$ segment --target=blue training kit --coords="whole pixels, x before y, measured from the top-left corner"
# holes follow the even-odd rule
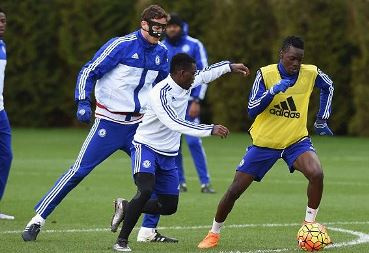
[[[178,182],[178,173],[175,164],[175,156],[168,156],[160,154],[156,152],[152,149],[143,144],[134,141],[131,150],[132,172],[133,175],[140,172],[146,173],[150,173],[155,175],[155,185],[154,190],[155,194],[179,195]]]
[[[88,135],[83,144],[79,154],[73,166],[59,178],[55,184],[50,190],[39,202],[35,207],[35,211],[45,219],[74,187],[75,187],[98,165],[105,160],[117,150],[121,150],[130,156],[130,149],[132,145],[132,140],[138,126],[138,124],[125,125],[116,123],[103,119],[96,118],[94,123]]]
[[[11,130],[8,118],[5,110],[1,110],[0,113],[0,200],[1,200],[4,193],[11,165],[13,154],[12,156],[11,143]]]
[[[247,148],[246,153],[237,168],[237,170],[248,174],[253,176],[255,181],[261,181],[265,175],[272,167],[276,163],[278,159],[282,158],[287,164],[291,173],[295,172],[294,171],[293,164],[300,155],[308,151],[316,152],[309,137],[306,137],[301,140],[297,142],[282,150],[256,146],[252,145]]]

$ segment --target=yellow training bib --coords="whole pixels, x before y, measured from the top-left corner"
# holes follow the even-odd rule
[[[313,89],[318,72],[316,66],[312,65],[306,65],[302,64],[299,73],[296,83],[291,87],[286,90],[286,92],[275,95],[272,101],[266,109],[257,116],[250,129],[250,133],[253,140],[253,144],[257,146],[278,149],[283,149],[296,142],[300,139],[308,135],[307,126],[307,118],[309,101],[311,93]],[[281,80],[281,77],[276,64],[261,67],[262,76],[267,89],[269,89]]]

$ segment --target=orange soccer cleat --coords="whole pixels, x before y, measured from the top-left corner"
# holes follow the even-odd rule
[[[214,233],[210,231],[209,232],[205,238],[198,244],[198,248],[202,249],[206,249],[216,247],[218,243],[220,238],[220,234]]]

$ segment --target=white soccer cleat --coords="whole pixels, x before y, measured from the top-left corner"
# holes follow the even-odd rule
[[[44,225],[45,223],[45,219],[44,219],[38,214],[36,214],[29,222],[26,226],[22,233],[22,237],[24,241],[35,241],[41,229]]]
[[[131,250],[129,246],[128,245],[128,241],[124,239],[119,239],[119,237],[117,241],[113,246],[113,250],[120,252],[131,252]]]
[[[0,213],[0,219],[9,220],[13,220],[16,218],[13,216]]]
[[[178,243],[178,239],[169,237],[162,235],[154,228],[150,229],[141,227],[141,228],[139,231],[137,238],[137,242],[154,242],[173,243]]]

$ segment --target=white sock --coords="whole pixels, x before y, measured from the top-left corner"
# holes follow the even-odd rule
[[[313,209],[307,206],[306,211],[305,221],[308,222],[315,222],[315,219],[318,212],[318,209]]]
[[[212,233],[215,233],[219,234],[222,226],[223,226],[224,222],[220,222],[220,223],[215,221],[215,219],[214,217],[213,224],[211,230]]]
[[[28,226],[32,225],[30,224],[38,223],[42,226],[44,225],[46,220],[45,219],[40,216],[42,215],[36,214],[30,221],[27,225]]]
[[[155,231],[155,228],[141,227],[139,231],[139,235],[145,237],[151,236]]]

